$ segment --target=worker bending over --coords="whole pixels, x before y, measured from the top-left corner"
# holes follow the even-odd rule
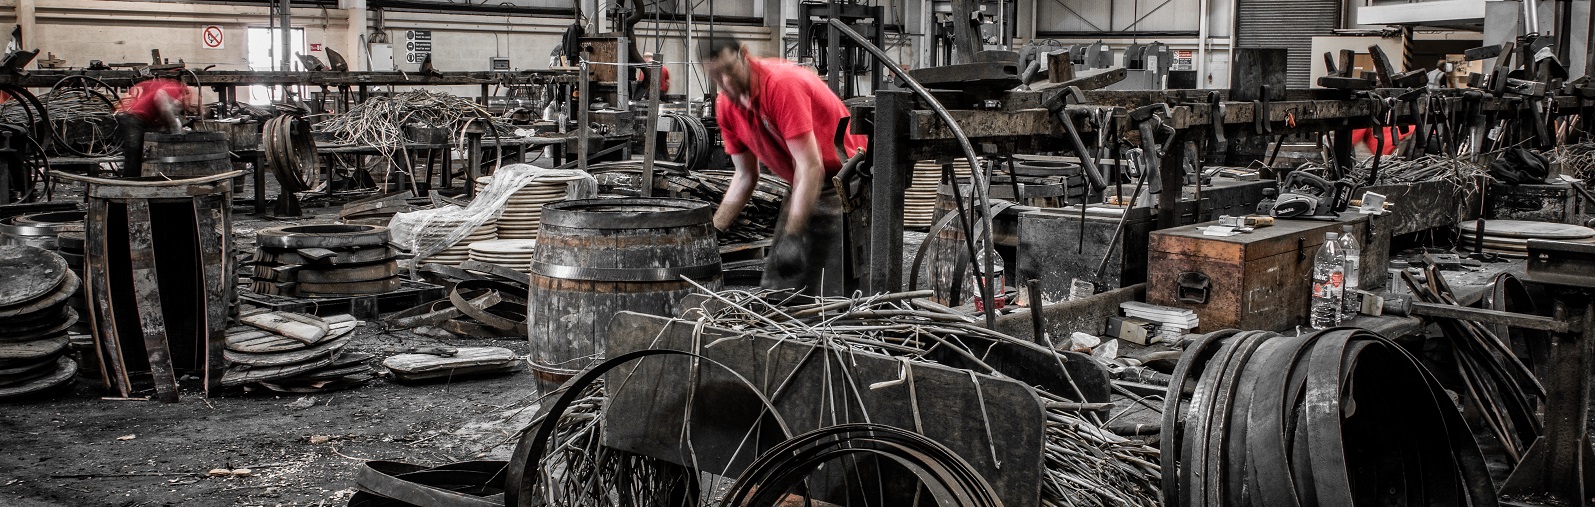
[[[183,126],[181,115],[184,110],[198,111],[198,96],[182,83],[171,79],[156,78],[134,84],[122,98],[115,115],[118,124],[124,159],[121,171],[121,177],[136,177],[140,175],[143,158],[144,134],[154,128],[173,133],[181,133]]]
[[[715,111],[726,151],[730,156],[736,172],[715,215],[713,225],[722,232],[729,229],[748,202],[757,183],[760,163],[775,175],[791,183],[791,191],[785,200],[767,261],[762,286],[773,289],[795,289],[808,296],[843,295],[856,288],[858,260],[843,254],[846,248],[842,202],[831,181],[843,165],[843,158],[857,154],[868,145],[865,136],[849,134],[841,138],[841,146],[835,146],[839,120],[849,116],[849,110],[813,71],[781,59],[751,57],[745,44],[729,39],[715,39],[701,56],[711,81],[720,88]]]

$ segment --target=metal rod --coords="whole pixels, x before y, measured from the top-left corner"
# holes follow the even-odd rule
[[[988,275],[994,271],[995,250],[991,239],[993,219],[990,215],[989,182],[984,176],[975,150],[968,137],[950,113],[932,94],[905,71],[886,53],[840,20],[832,18],[828,22],[829,26],[852,39],[882,62],[884,67],[898,77],[903,85],[907,86],[925,100],[958,140],[971,168],[974,191],[977,197],[981,217],[986,228],[982,232],[984,242],[982,248],[986,249],[985,283],[979,284],[988,327],[995,327],[996,310],[994,304],[992,284],[996,278]],[[970,243],[971,257],[977,259],[972,243]],[[973,241],[966,232],[966,243]]]
[[[653,197],[654,163],[657,150],[658,127],[660,102],[661,62],[656,61],[649,64],[645,71],[649,73],[647,84],[649,88],[648,99],[648,108],[645,123],[645,131],[643,162],[643,180],[640,185],[641,197]]]
[[[1030,279],[1026,282],[1027,290],[1027,296],[1032,319],[1033,333],[1032,341],[1040,345],[1046,345],[1044,337],[1045,333],[1044,324],[1044,317],[1042,314],[1044,303],[1039,280],[1035,279]]]
[[[1563,333],[1570,332],[1571,326],[1569,322],[1545,317],[1501,311],[1462,307],[1454,305],[1413,302],[1410,314],[1416,315],[1464,320],[1490,324],[1498,324],[1525,329],[1543,330],[1555,333]]]
[[[579,87],[577,100],[579,109],[577,131],[578,146],[577,151],[577,167],[584,171],[588,168],[589,134],[590,114],[589,108],[590,100],[589,94],[590,83],[589,64],[583,60],[580,64],[580,72]]]

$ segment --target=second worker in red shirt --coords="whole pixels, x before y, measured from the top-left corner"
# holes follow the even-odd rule
[[[734,39],[714,39],[702,55],[709,78],[720,88],[715,110],[724,145],[735,167],[733,179],[714,217],[714,227],[723,231],[730,228],[749,200],[757,181],[761,163],[777,176],[791,183],[791,190],[781,212],[762,283],[765,288],[799,290],[803,295],[844,295],[856,288],[857,272],[844,254],[844,220],[841,201],[830,180],[843,166],[843,157],[854,156],[869,143],[865,136],[848,134],[841,138],[842,147],[835,146],[839,120],[850,116],[846,106],[813,71],[781,59],[751,57],[747,47]]]

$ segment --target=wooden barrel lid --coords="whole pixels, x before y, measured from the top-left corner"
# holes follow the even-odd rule
[[[53,373],[19,384],[0,388],[0,398],[11,398],[34,394],[42,392],[65,385],[73,380],[78,370],[78,362],[66,357],[58,357],[56,361],[56,369]]]
[[[500,255],[490,255],[496,257],[517,257],[521,254],[529,255],[535,249],[536,241],[524,239],[511,239],[509,240],[495,240],[473,243],[470,247],[472,253],[495,254]]]
[[[1576,225],[1557,223],[1514,220],[1485,220],[1485,235],[1510,238],[1572,240],[1595,237],[1595,229]],[[1475,233],[1477,229],[1477,221],[1469,221],[1459,224],[1459,228],[1465,233]]]
[[[56,337],[28,342],[8,343],[0,343],[0,360],[11,361],[35,361],[56,356],[66,349],[69,344],[69,340],[65,335]]]
[[[56,290],[69,275],[66,261],[58,255],[40,248],[21,245],[0,245],[0,307],[27,304]]]

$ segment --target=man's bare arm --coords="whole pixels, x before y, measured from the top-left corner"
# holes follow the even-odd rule
[[[750,152],[731,155],[734,167],[733,177],[713,219],[713,226],[722,231],[728,231],[750,199],[756,184],[759,178],[757,158]]]
[[[794,174],[788,207],[785,232],[789,234],[801,233],[805,228],[824,184],[825,172],[818,144],[813,132],[787,140],[787,146],[794,159]]]

